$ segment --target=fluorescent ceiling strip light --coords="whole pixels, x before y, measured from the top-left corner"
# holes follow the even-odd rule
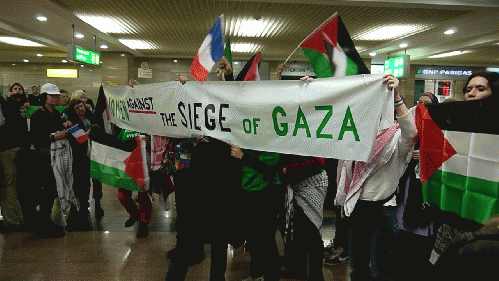
[[[119,41],[120,42],[126,46],[131,49],[153,49],[153,46],[148,43],[145,42],[140,40],[130,39],[118,39]]]
[[[430,56],[427,58],[440,58],[453,56],[460,55],[472,52],[470,51],[451,51],[453,52],[449,52],[436,55]]]
[[[45,47],[45,45],[32,41],[16,37],[0,36],[0,42],[2,42],[8,44],[20,46],[35,47]]]
[[[249,19],[245,19],[236,22],[236,26],[234,36],[241,37],[262,37],[268,33],[271,27],[271,23],[267,20],[259,19],[261,20]]]
[[[374,41],[379,40],[387,40],[400,37],[414,32],[417,28],[416,26],[406,25],[395,25],[393,26],[388,26],[382,27],[372,31],[360,36],[359,40],[370,40]]]
[[[364,51],[368,48],[360,46],[359,46],[355,46],[355,48],[359,53]]]
[[[260,45],[249,43],[234,43],[232,44],[231,45],[231,50],[232,52],[247,53],[255,52],[260,46]]]
[[[77,14],[77,17],[86,23],[90,25],[100,31],[104,33],[130,33],[128,26],[124,25],[119,20],[109,17],[96,16],[84,15]]]

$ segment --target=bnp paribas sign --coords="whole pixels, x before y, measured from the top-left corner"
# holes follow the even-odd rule
[[[75,45],[68,45],[67,56],[68,54],[68,60],[93,65],[100,65],[101,61],[100,60],[100,54],[96,52],[89,50],[83,48]]]

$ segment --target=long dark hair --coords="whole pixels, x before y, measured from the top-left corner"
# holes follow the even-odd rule
[[[19,86],[20,87],[22,92],[20,100],[20,102],[24,104],[25,103],[27,102],[27,98],[25,93],[24,88],[20,83],[15,83],[11,85],[9,89],[9,92],[12,92],[12,90],[15,86]],[[15,98],[13,97],[12,97],[13,99]]]
[[[68,105],[67,118],[68,116],[69,121],[71,121],[74,125],[82,123],[82,122],[75,110],[75,106],[76,106],[81,103],[84,104],[84,102],[79,99],[71,99]],[[89,117],[89,112],[85,106],[85,115],[88,119]]]
[[[493,72],[480,72],[469,76],[465,85],[463,88],[463,93],[465,94],[466,93],[466,89],[471,79],[475,78],[476,76],[485,78],[488,82],[488,84],[491,89],[492,95],[486,99],[495,100],[499,100],[499,73]]]
[[[15,83],[11,85],[9,89],[9,93],[10,91],[11,93],[14,86],[18,86],[21,87],[22,93],[23,94],[25,94],[24,89],[24,87],[19,83]]]

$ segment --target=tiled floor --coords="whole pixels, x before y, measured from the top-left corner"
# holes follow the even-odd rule
[[[20,232],[0,234],[0,280],[164,280],[169,261],[165,259],[165,253],[175,245],[175,210],[165,211],[165,204],[158,195],[154,195],[153,210],[149,236],[144,239],[137,239],[135,235],[136,227],[125,228],[124,223],[127,219],[127,214],[116,199],[116,188],[104,186],[104,196],[102,204],[106,214],[99,223],[92,217],[94,231],[80,232],[67,232],[64,238],[41,239],[29,232]],[[244,247],[234,249],[229,246],[226,280],[237,281],[247,278],[249,271],[249,254],[244,252]],[[204,261],[190,268],[186,280],[208,280],[210,263],[209,252],[209,246],[205,246],[206,257]],[[348,280],[347,275],[348,267],[345,263],[331,267],[324,266],[324,275],[326,280]],[[331,240],[334,235],[334,217],[327,211],[322,234],[325,241]]]

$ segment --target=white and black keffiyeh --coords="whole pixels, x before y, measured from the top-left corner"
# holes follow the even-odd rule
[[[73,185],[73,180],[72,163],[73,161],[71,148],[69,142],[66,140],[58,140],[51,143],[51,162],[56,182],[58,195],[62,212],[66,215],[69,214],[71,204],[74,204],[79,211],[79,204],[77,200],[72,187]]]
[[[294,208],[293,201],[295,201],[303,210],[305,214],[314,224],[319,231],[322,227],[323,219],[323,207],[326,195],[328,184],[328,178],[326,173],[324,170],[322,173],[312,176],[297,184],[288,186],[288,191],[286,195],[286,227],[285,240],[293,241],[293,222]]]

